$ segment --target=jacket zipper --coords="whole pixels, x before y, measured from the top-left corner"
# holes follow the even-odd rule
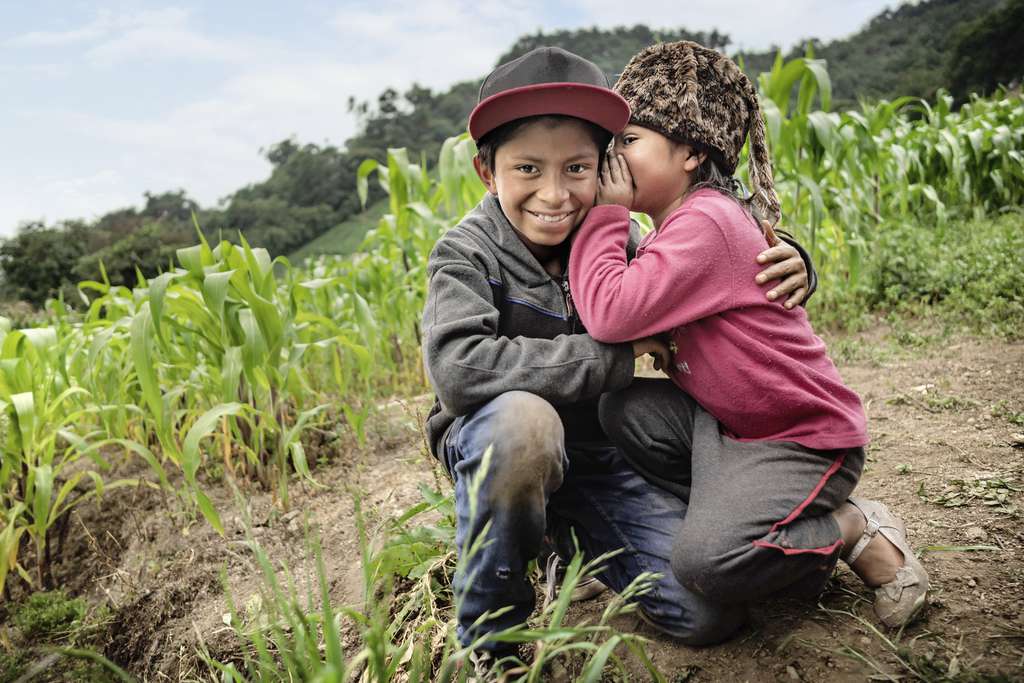
[[[567,316],[570,322],[571,328],[571,332],[575,332],[575,312],[572,300],[569,282],[567,277],[563,277],[560,282],[564,297]]]

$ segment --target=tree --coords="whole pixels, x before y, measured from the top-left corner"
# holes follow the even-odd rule
[[[279,196],[261,198],[235,198],[220,219],[205,222],[203,232],[212,240],[226,239],[237,243],[237,235],[240,231],[250,244],[266,248],[273,255],[286,254],[336,225],[336,214],[326,205],[307,207],[292,205]]]
[[[144,193],[146,203],[141,215],[153,219],[163,219],[167,218],[178,221],[185,222],[191,221],[191,214],[199,209],[198,204],[187,197],[184,190],[180,189],[177,191],[158,194],[148,192]]]
[[[55,227],[48,227],[41,223],[30,223],[21,227],[18,233],[0,246],[0,269],[3,273],[5,297],[26,301],[39,307],[48,299],[73,286],[72,269],[84,252],[86,226],[78,221]]]
[[[137,284],[137,272],[148,278],[168,269],[172,265],[176,250],[195,241],[194,233],[190,228],[190,223],[180,222],[155,221],[147,223],[131,234],[95,252],[83,254],[74,265],[74,276],[76,281],[100,278],[100,265],[101,261],[111,284],[133,286]]]
[[[1005,7],[993,11],[960,29],[955,40],[949,64],[949,85],[951,93],[960,101],[966,101],[971,93],[990,94],[1000,85],[1008,85],[1021,82],[1024,77],[1024,0],[1011,0]]]

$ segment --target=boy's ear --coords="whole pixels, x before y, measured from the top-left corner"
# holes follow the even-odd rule
[[[478,155],[474,155],[473,160],[474,168],[478,176],[491,194],[497,194],[496,185],[494,181],[494,172],[488,165],[483,163]]]

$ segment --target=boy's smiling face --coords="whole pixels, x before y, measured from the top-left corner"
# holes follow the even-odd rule
[[[530,251],[542,261],[551,255],[553,248],[561,245],[584,218],[595,202],[598,175],[599,151],[584,122],[572,120],[541,120],[525,126],[496,150],[493,170],[475,158],[474,162],[478,173],[490,192],[496,195],[504,213]]]

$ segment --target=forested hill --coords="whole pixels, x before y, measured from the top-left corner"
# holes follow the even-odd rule
[[[741,59],[748,74],[753,77],[770,69],[778,50],[783,48],[785,58],[802,56],[808,43],[812,45],[816,57],[827,61],[832,82],[834,108],[854,107],[858,99],[892,99],[905,95],[931,98],[939,88],[951,86],[950,70],[959,39],[972,23],[1008,3],[1004,0],[931,0],[926,2],[901,4],[898,8],[883,11],[848,37],[825,44],[811,37],[797,45],[780,47],[760,52],[736,52],[731,49],[729,35],[717,32],[691,32],[684,29],[655,30],[642,26],[612,30],[590,29],[535,34],[522,37],[499,60],[499,64],[543,45],[556,45],[585,56],[600,66],[614,79],[638,48],[660,41],[693,40]]]
[[[349,101],[350,110],[359,118],[360,132],[340,146],[309,144],[290,139],[270,145],[265,153],[273,168],[268,178],[235,191],[223,208],[200,210],[184,191],[147,193],[145,207],[115,210],[94,221],[65,221],[57,225],[28,225],[0,247],[0,299],[21,299],[38,305],[63,290],[72,301],[74,282],[101,279],[100,262],[113,284],[135,284],[137,271],[149,276],[167,267],[175,249],[196,239],[190,216],[193,210],[209,239],[234,239],[240,230],[251,243],[268,248],[274,255],[289,254],[316,239],[303,253],[350,249],[360,238],[339,233],[365,230],[365,224],[350,219],[360,211],[355,189],[356,170],[363,158],[382,158],[389,147],[404,147],[433,160],[444,138],[464,130],[466,117],[476,100],[479,81],[458,83],[442,93],[414,85],[402,94],[389,87],[374,102]],[[824,44],[811,40],[816,56],[828,60],[835,107],[853,106],[858,98],[893,98],[903,95],[932,96],[939,87],[950,87],[962,97],[967,90],[990,90],[997,82],[1007,82],[1024,74],[1024,0],[929,0],[882,12],[848,38]],[[605,30],[596,28],[538,33],[521,37],[498,60],[499,64],[541,45],[557,45],[594,60],[614,79],[634,53],[653,42],[689,39],[729,52],[730,38],[725,34],[633,26]],[[775,50],[738,55],[751,75],[770,68]],[[792,46],[789,56],[803,53],[804,44]]]
[[[939,87],[950,89],[953,84],[950,74],[954,67],[961,38],[975,20],[985,16],[1006,3],[1001,0],[933,0],[929,2],[904,4],[893,10],[884,10],[853,36],[825,44],[813,40],[816,57],[827,61],[832,82],[835,107],[853,107],[858,99],[892,99],[903,95],[932,98]],[[770,67],[774,54],[744,54],[749,71],[760,72]],[[797,56],[803,51],[803,46],[795,46],[789,56]],[[1022,29],[1018,26],[1019,39]]]
[[[612,83],[633,55],[644,47],[659,42],[672,42],[682,40],[691,40],[717,50],[727,51],[730,40],[729,36],[714,30],[710,32],[692,32],[684,28],[670,29],[653,29],[643,25],[637,25],[632,27],[621,27],[609,30],[597,28],[543,32],[522,36],[497,60],[498,64],[512,60],[538,47],[547,46],[558,46],[586,57],[603,69],[609,76]]]

